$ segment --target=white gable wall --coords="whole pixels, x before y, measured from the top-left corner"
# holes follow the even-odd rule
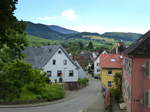
[[[99,67],[100,63],[100,58],[99,57],[95,60],[94,65],[94,72],[95,76],[96,74],[100,74],[100,65]]]
[[[49,77],[53,83],[54,82],[55,82],[56,79],[58,83],[59,82],[59,78],[61,78],[57,76],[57,71],[60,70],[61,70],[63,75],[62,76],[63,82],[74,82],[78,81],[78,70],[75,68],[77,68],[68,58],[64,52],[60,49],[59,49],[49,61],[43,68],[43,69],[45,72],[49,71],[53,72],[52,73],[51,77]],[[69,75],[69,71],[72,70],[73,70],[74,74],[73,77],[70,77]],[[54,66],[53,64],[53,60],[56,60],[56,64]],[[67,65],[64,65],[64,60],[67,60]],[[61,54],[58,53],[58,51],[61,51]]]

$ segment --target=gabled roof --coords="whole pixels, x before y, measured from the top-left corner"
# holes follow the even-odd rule
[[[72,63],[73,64],[78,68],[78,67],[74,61],[69,57],[68,53],[64,50],[62,46],[58,45],[48,45],[50,46],[35,47],[27,47],[23,52],[27,57],[25,59],[26,63],[27,61],[28,63],[33,65],[33,67],[37,68],[41,68],[45,66],[48,62],[58,50],[59,49],[60,49],[65,53],[68,58]]]
[[[101,52],[101,54],[97,56],[94,61],[95,62],[100,56],[102,54],[108,54],[107,51],[103,50],[105,51]]]
[[[100,57],[100,61],[101,59],[100,63],[100,67],[103,68],[122,68],[122,59],[123,57],[121,55],[117,54],[101,54]]]
[[[136,41],[124,51],[121,53],[128,55],[149,55],[150,57],[150,31],[149,31]]]

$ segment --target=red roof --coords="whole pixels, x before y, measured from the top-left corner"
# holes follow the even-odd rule
[[[100,67],[103,68],[122,68],[122,64],[123,56],[118,54],[101,54],[100,57]]]

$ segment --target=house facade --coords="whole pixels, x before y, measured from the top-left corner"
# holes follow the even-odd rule
[[[148,32],[139,39],[123,52],[124,56],[123,65],[123,80],[122,85],[123,97],[126,104],[127,110],[127,112],[150,112],[150,60],[150,32]]]
[[[94,75],[100,74],[100,60],[99,55],[94,62]]]
[[[79,67],[69,56],[67,52],[64,50],[62,46],[56,45],[51,45],[49,46],[45,46],[37,48],[33,47],[30,47],[26,48],[24,52],[27,56],[25,59],[28,63],[33,65],[33,67],[41,69],[46,72],[47,72],[49,78],[51,82],[77,82],[78,80],[79,75],[78,71]]]
[[[101,76],[101,82],[104,87],[109,88],[115,87],[114,81],[112,80],[114,80],[114,76],[117,72],[118,73],[122,72],[122,58],[124,58],[120,55],[116,54],[101,54],[100,56],[100,60]]]
[[[100,73],[100,55],[95,59],[94,64],[94,75],[99,75]],[[100,54],[108,54],[106,53],[108,52],[104,51]]]

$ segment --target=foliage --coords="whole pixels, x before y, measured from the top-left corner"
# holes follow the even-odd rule
[[[143,35],[135,33],[131,33],[117,32],[107,32],[101,35],[104,37],[112,38],[118,40],[130,41],[134,41],[138,39],[138,38],[142,36]]]
[[[45,89],[44,87],[43,90],[41,92],[41,96],[43,99],[52,100],[56,100],[64,97],[65,93],[63,86],[64,85],[58,84],[53,84],[51,85],[46,85]]]
[[[31,65],[19,60],[12,60],[14,61],[5,64],[2,69],[2,72],[0,72],[0,91],[0,96],[1,102],[11,102],[17,100],[27,99],[27,100],[33,97],[35,98],[39,98],[38,97],[50,100],[51,100],[64,97],[64,91],[62,87],[62,86],[55,85],[51,86],[47,84],[46,83],[47,78],[45,73],[40,70],[34,69],[33,69]]]
[[[19,98],[14,101],[25,101],[38,99],[42,99],[50,101],[52,100],[56,100],[64,97],[65,93],[65,92],[62,85],[58,84],[54,84],[50,85],[51,84],[46,84],[45,87],[41,88],[41,89],[40,93],[36,93],[29,90],[28,87],[29,85],[23,87],[20,95],[20,98]]]
[[[79,79],[78,81],[80,85],[86,86],[88,84],[89,80],[88,78],[81,78],[83,79]]]
[[[10,101],[16,98],[20,97],[20,95],[22,87],[26,85],[27,84],[32,84],[33,86],[34,91],[38,91],[39,88],[43,86],[44,86],[46,78],[45,79],[44,73],[41,73],[40,70],[32,69],[32,66],[23,62],[19,60],[13,60],[12,62],[6,63],[4,65],[0,73],[0,92],[0,99],[3,99],[5,101]]]
[[[119,90],[115,88],[111,88],[109,89],[111,96],[111,98],[115,98],[116,101],[120,101],[120,98],[121,94]]]
[[[26,63],[21,60],[23,60],[23,56],[22,51],[28,44],[26,34],[24,31],[26,28],[26,24],[22,21],[18,21],[16,17],[14,15],[14,11],[16,8],[15,4],[16,5],[18,1],[19,0],[1,0],[0,3],[0,32],[0,92],[0,102],[11,102],[20,100],[24,99],[24,100],[41,98],[45,98],[43,95],[47,94],[49,96],[45,97],[51,100],[61,98],[64,94],[63,88],[61,88],[58,86],[50,86],[46,83],[47,79],[46,74],[40,70],[36,69],[33,69],[31,65]]]
[[[114,97],[118,102],[122,96],[122,74],[120,73],[116,73],[114,76],[114,82],[116,86],[114,87],[116,88],[112,88],[111,87],[110,92],[113,98]]]
[[[11,53],[12,59],[16,58],[20,58],[21,59],[22,57],[21,52],[27,45],[26,37],[26,33],[24,31],[26,27],[26,24],[22,21],[18,21],[16,17],[14,15],[14,11],[16,8],[15,6],[18,1],[19,0],[1,0],[0,5],[1,9],[0,14],[0,27],[1,25],[0,30],[0,48],[2,48],[6,45],[11,49]]]
[[[114,82],[115,84],[117,89],[121,92],[122,90],[122,74],[120,73],[116,73],[114,76]]]
[[[90,41],[88,45],[89,50],[90,49],[93,49],[93,43]]]

